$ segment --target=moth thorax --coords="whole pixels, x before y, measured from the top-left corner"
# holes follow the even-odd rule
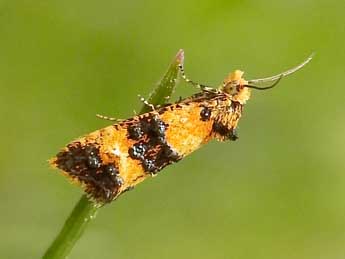
[[[223,83],[222,90],[222,91],[230,95],[231,95],[231,99],[240,103],[243,104],[250,98],[250,92],[249,88],[245,87],[245,86],[248,82],[242,78],[243,72],[239,70],[235,70],[235,71],[229,74],[227,78],[226,77]]]

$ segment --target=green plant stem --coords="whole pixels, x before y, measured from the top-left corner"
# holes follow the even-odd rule
[[[57,259],[66,258],[76,243],[82,235],[88,224],[93,219],[94,219],[98,210],[101,206],[88,199],[86,195],[83,195],[65,222],[62,229],[43,256],[44,259]],[[166,73],[160,82],[151,94],[148,100],[148,102],[154,105],[162,105],[167,101],[175,89],[179,71],[178,65],[183,64],[184,58],[184,54],[183,50],[180,50],[169,67]],[[141,113],[149,112],[149,107],[145,106],[142,108]]]
[[[76,205],[68,218],[65,223],[62,229],[47,251],[43,257],[45,259],[65,258],[68,255],[78,239],[80,238],[89,222],[95,217],[99,206],[98,206],[93,202],[88,199],[84,194]]]

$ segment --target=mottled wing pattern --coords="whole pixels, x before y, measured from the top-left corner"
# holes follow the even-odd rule
[[[226,131],[227,120],[232,118],[231,102],[226,97],[203,93],[175,104],[168,105],[152,112],[146,113],[93,132],[68,144],[56,157],[51,160],[52,165],[62,170],[66,176],[82,185],[91,198],[98,202],[105,203],[111,201],[127,190],[132,188],[146,178],[157,173],[169,164],[176,162],[195,150],[215,136],[221,135],[221,139],[228,136],[230,130]],[[228,117],[224,117],[224,110],[228,111]]]

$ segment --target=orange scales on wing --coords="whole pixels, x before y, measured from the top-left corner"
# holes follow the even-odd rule
[[[215,92],[202,92],[179,102],[129,119],[93,132],[68,144],[51,162],[55,166],[63,170],[68,177],[81,183],[90,197],[99,202],[109,202],[148,177],[154,175],[166,166],[181,159],[213,138],[221,140],[230,139],[235,140],[234,131],[241,114],[242,106],[238,101],[232,103],[230,95],[220,89]],[[231,75],[229,80],[234,80]]]

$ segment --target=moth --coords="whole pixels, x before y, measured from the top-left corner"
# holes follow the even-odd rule
[[[303,67],[311,60],[311,56],[301,64],[275,76],[247,81],[243,78],[243,71],[235,70],[226,77],[220,87],[214,88],[197,83],[187,78],[181,64],[179,68],[183,79],[199,89],[198,93],[174,103],[152,108],[152,111],[132,117],[88,134],[71,142],[49,161],[52,166],[61,170],[64,175],[81,186],[91,199],[100,204],[109,203],[147,178],[155,175],[168,165],[179,161],[208,142],[213,139],[224,141],[228,140],[233,141],[238,138],[236,129],[245,104],[249,100],[252,89],[265,90],[272,88],[284,77],[290,75]],[[267,86],[258,86],[271,83]]]

